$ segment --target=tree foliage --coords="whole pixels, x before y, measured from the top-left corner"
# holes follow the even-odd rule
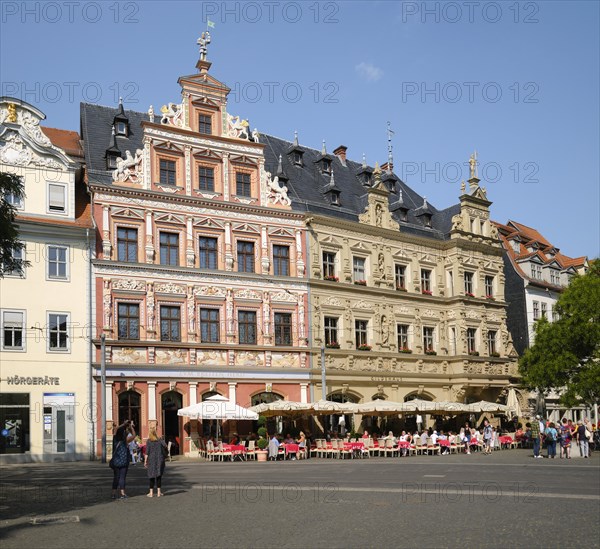
[[[15,252],[24,248],[23,243],[19,241],[17,225],[15,221],[16,217],[16,209],[12,203],[7,200],[7,196],[10,195],[17,200],[23,200],[25,195],[23,183],[21,177],[14,174],[2,172],[0,175],[0,279],[4,274],[16,271],[20,271],[27,265],[26,261],[19,259],[15,257]]]
[[[535,344],[525,352],[519,363],[519,367],[525,383],[531,388],[546,392],[552,389],[558,390],[563,405],[571,406],[582,402],[590,405],[600,400],[600,259],[590,262],[590,268],[586,274],[575,276],[557,302],[555,309],[559,316],[558,320],[551,322],[543,318],[535,323]]]

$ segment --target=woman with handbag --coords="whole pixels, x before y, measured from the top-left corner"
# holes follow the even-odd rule
[[[144,467],[146,467],[149,480],[149,492],[146,497],[153,497],[153,491],[156,484],[157,490],[157,497],[161,497],[161,481],[165,466],[165,460],[168,450],[164,440],[159,438],[154,427],[149,432],[149,436],[147,441],[144,462]]]
[[[131,441],[135,439],[136,435],[133,422],[127,419],[123,424],[118,427],[113,439],[113,455],[108,465],[113,469],[112,495],[110,499],[127,499],[125,492],[126,476],[127,476],[129,461],[129,453],[128,446]],[[117,488],[121,494],[117,495]]]

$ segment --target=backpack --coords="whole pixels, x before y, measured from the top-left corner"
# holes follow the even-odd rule
[[[113,456],[109,462],[109,467],[113,469],[118,468],[124,467],[128,464],[129,458],[129,453],[125,444],[120,440],[114,450]]]
[[[546,438],[547,442],[554,442],[555,440],[555,435],[553,430],[551,429],[549,429],[546,434]]]

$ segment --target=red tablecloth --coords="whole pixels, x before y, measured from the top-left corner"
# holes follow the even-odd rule
[[[448,447],[450,447],[450,441],[448,440],[438,440],[438,444],[441,446]]]
[[[513,442],[513,438],[510,436],[500,436],[499,438],[499,442],[502,444],[512,444]]]

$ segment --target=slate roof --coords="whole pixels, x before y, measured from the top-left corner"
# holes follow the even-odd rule
[[[324,191],[330,183],[331,176],[322,174],[317,163],[323,156],[321,151],[304,146],[294,147],[293,142],[261,133],[260,142],[264,144],[265,169],[275,175],[278,170],[279,156],[281,155],[283,172],[288,179],[285,183],[294,210],[355,221],[365,209],[367,202],[367,188],[357,176],[363,164],[347,159],[345,167],[339,158],[331,153],[327,155],[332,167],[336,187],[340,192],[340,206],[331,205]],[[106,150],[113,144],[112,127],[115,117],[120,111],[120,106],[108,107],[81,102],[80,111],[81,136],[84,144],[85,160],[89,182],[112,184],[111,171],[106,169]],[[428,213],[432,214],[431,227],[427,227],[421,214],[425,199],[394,175],[396,190],[388,196],[390,205],[398,202],[401,190],[403,204],[408,210],[408,222],[401,222],[398,208],[391,208],[393,217],[400,223],[401,232],[440,240],[448,238],[452,217],[460,212],[460,203],[440,211],[428,202]],[[130,110],[124,110],[129,122],[129,136],[116,136],[117,145],[122,154],[128,149],[133,155],[137,149],[143,149],[142,121],[149,121],[148,114]],[[303,151],[303,167],[293,164],[289,153],[294,149]]]
[[[106,151],[113,143],[112,128],[115,117],[120,111],[120,106],[108,107],[86,103],[80,103],[80,132],[84,145],[85,161],[87,169],[88,181],[97,183],[112,184],[111,171],[106,169]],[[137,149],[143,149],[143,132],[141,126],[141,121],[149,121],[148,114],[130,110],[124,111],[129,123],[129,133],[127,137],[119,135],[115,137],[122,157],[128,149],[134,156]]]
[[[319,170],[317,163],[322,157],[321,150],[300,146],[304,152],[302,166],[296,165],[288,154],[293,148],[293,143],[270,135],[262,134],[259,141],[265,145],[265,169],[273,174],[277,172],[279,158],[281,154],[283,171],[289,179],[285,184],[294,209],[323,215],[336,217],[358,222],[358,215],[364,212],[367,202],[367,188],[357,176],[363,164],[346,159],[346,167],[336,155],[327,155],[331,162],[336,187],[340,192],[340,206],[331,205],[324,191],[330,182],[330,175],[324,174]],[[402,232],[438,239],[447,238],[451,225],[452,216],[460,212],[460,203],[440,211],[427,202],[428,211],[432,216],[431,222],[432,228],[426,227],[422,217],[417,216],[423,212],[424,199],[396,176],[396,192],[389,195],[389,204],[397,203],[401,190],[403,203],[408,209],[408,222],[400,222],[400,213],[396,207],[391,208],[393,217],[400,223]]]

